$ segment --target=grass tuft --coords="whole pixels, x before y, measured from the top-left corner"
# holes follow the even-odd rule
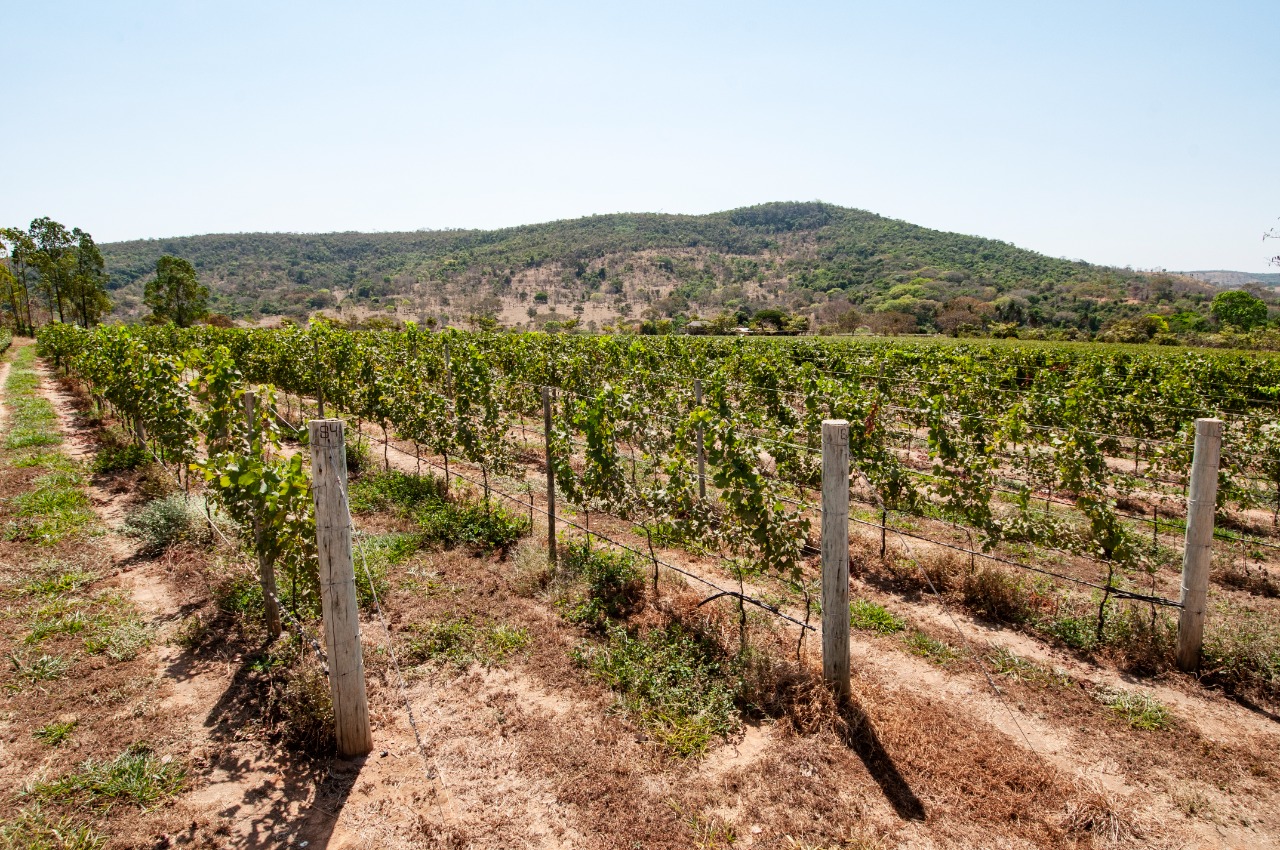
[[[0,850],[99,850],[106,845],[107,837],[96,832],[89,826],[66,817],[54,819],[36,806],[22,809],[14,819],[0,824]]]
[[[36,783],[26,792],[38,799],[85,806],[104,812],[119,803],[131,804],[144,808],[180,791],[186,786],[186,771],[178,762],[158,756],[144,745],[133,745],[111,761],[85,760],[76,771],[51,782]]]
[[[72,663],[60,656],[45,654],[34,656],[26,652],[10,653],[9,659],[17,681],[9,685],[9,690],[20,690],[24,684],[35,685],[41,682],[55,681],[65,677]]]
[[[526,629],[499,624],[479,627],[468,618],[458,618],[413,627],[416,634],[409,642],[407,656],[414,663],[433,661],[451,664],[462,669],[476,662],[486,667],[497,665],[529,645],[531,639]]]
[[[872,631],[881,634],[892,634],[903,630],[906,626],[905,620],[893,614],[883,606],[868,600],[857,600],[850,604],[851,627],[855,629]]]
[[[39,728],[32,733],[34,738],[49,746],[56,747],[68,739],[79,722],[75,719],[71,719],[64,721],[56,721]]]
[[[1105,705],[1126,721],[1132,728],[1143,731],[1159,731],[1167,729],[1172,725],[1172,718],[1167,708],[1150,695],[1145,693],[1118,690],[1100,689],[1095,695],[1099,702]]]

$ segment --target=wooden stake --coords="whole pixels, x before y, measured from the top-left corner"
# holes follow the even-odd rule
[[[343,420],[313,420],[308,423],[312,474],[312,487],[316,510],[317,542],[324,634],[330,669],[330,686],[334,711],[338,751],[344,758],[367,754],[373,748],[359,630],[359,618],[352,549],[351,523],[347,493],[346,466]]]
[[[705,501],[706,497],[705,452],[703,425],[699,424],[696,432],[699,496],[700,500]],[[694,378],[694,384],[695,404],[699,409],[702,405],[702,387],[700,378]]]
[[[544,419],[544,437],[547,483],[548,554],[549,560],[553,565],[557,563],[556,531],[556,509],[555,476],[551,441],[552,425],[551,392],[550,388],[543,386],[542,391],[542,399]]]
[[[1223,422],[1217,419],[1197,419],[1193,459],[1188,500],[1181,597],[1182,608],[1179,620],[1176,655],[1179,668],[1185,671],[1194,671],[1200,667],[1209,574],[1210,570]]]
[[[258,562],[260,582],[264,594],[266,628],[271,639],[279,638],[282,630],[277,588],[273,561],[265,554],[264,533],[261,518],[255,513],[253,521],[254,547]],[[259,431],[257,419],[257,402],[256,393],[252,390],[246,390],[243,395],[243,405],[250,443],[258,439]]]
[[[325,403],[323,387],[323,378],[320,367],[318,339],[313,339],[313,367],[316,372],[316,386],[318,409],[318,415],[320,420],[325,420]]]
[[[850,694],[849,530],[849,426],[846,420],[827,420],[822,423],[822,517],[821,524],[823,677],[834,689],[838,700],[846,700]]]

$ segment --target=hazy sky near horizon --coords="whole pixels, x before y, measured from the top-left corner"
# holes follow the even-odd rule
[[[122,2],[4,3],[7,118],[0,146],[6,177],[0,196],[0,224],[24,224],[41,214],[87,230],[100,241],[216,232],[374,230],[504,226],[618,211],[708,212],[768,201],[822,199],[941,229],[997,238],[1052,255],[1141,268],[1266,270],[1280,243],[1260,239],[1280,218],[1280,2],[875,2],[465,2]]]

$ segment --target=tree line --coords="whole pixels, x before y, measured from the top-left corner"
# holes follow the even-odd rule
[[[86,328],[98,324],[113,306],[108,293],[109,279],[103,255],[91,235],[78,227],[70,229],[48,217],[34,219],[27,229],[16,227],[0,228],[0,326],[10,325],[17,334],[32,336],[36,328],[53,321],[76,324]],[[207,316],[208,288],[199,282],[194,266],[184,259],[163,254],[156,262],[155,277],[146,283],[143,302],[151,308],[150,323],[172,322],[184,328]]]

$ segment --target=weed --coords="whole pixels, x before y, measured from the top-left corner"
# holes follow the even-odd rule
[[[90,827],[66,817],[54,820],[42,812],[39,806],[22,809],[16,818],[0,825],[0,850],[99,850],[106,845],[107,837],[96,832]]]
[[[1260,612],[1235,610],[1210,619],[1210,626],[1205,641],[1203,666],[1210,681],[1221,683],[1230,689],[1260,693],[1272,699],[1280,696],[1280,626]]]
[[[39,799],[82,805],[105,811],[118,803],[130,803],[144,808],[182,790],[186,784],[186,771],[180,764],[168,758],[160,758],[144,745],[133,745],[111,761],[85,760],[76,771],[52,782],[35,783],[26,793]]]
[[[1042,686],[1067,687],[1071,684],[1070,677],[1063,671],[1045,667],[1018,655],[1006,648],[999,647],[985,657],[997,674],[1004,675],[1026,683]]]
[[[687,813],[673,801],[668,804],[690,832],[693,842],[692,846],[700,850],[729,850],[737,840],[737,835],[732,825],[715,816],[709,817],[697,812]]]
[[[546,588],[552,579],[552,569],[546,550],[532,541],[523,541],[517,547],[511,560],[512,568],[512,587],[519,596],[530,597],[535,596]]]
[[[446,493],[443,481],[429,474],[418,476],[396,471],[385,471],[362,476],[349,485],[350,507],[353,513],[367,513],[377,511],[394,511],[405,516],[422,503],[441,503],[446,501]]]
[[[643,572],[637,559],[630,553],[593,548],[585,541],[565,540],[560,547],[560,567],[563,576],[578,580],[585,585],[585,593],[569,595],[557,602],[570,622],[602,628],[608,620],[630,613],[643,597]]]
[[[101,446],[98,450],[90,468],[92,472],[100,474],[107,474],[133,470],[148,463],[150,459],[149,454],[144,447],[135,443],[108,443]]]
[[[905,628],[905,621],[890,612],[883,606],[868,600],[856,600],[850,605],[851,627],[856,629],[872,631],[882,634],[891,634],[901,631]]]
[[[355,577],[358,603],[363,609],[373,608],[375,595],[379,598],[385,596],[388,586],[386,577],[389,566],[402,561],[417,551],[419,542],[415,535],[403,534],[390,534],[362,537],[357,545]]]
[[[204,644],[210,633],[209,624],[198,614],[192,614],[183,621],[174,634],[173,643],[180,647],[192,652],[198,651]]]
[[[347,472],[351,476],[358,476],[370,469],[372,463],[368,443],[361,439],[358,430],[353,429],[346,432],[345,447],[345,463]]]
[[[1038,625],[1039,630],[1060,640],[1070,648],[1088,651],[1094,649],[1096,645],[1096,618],[1081,616],[1061,616],[1044,621]]]
[[[60,656],[44,654],[34,657],[27,653],[11,653],[9,657],[15,676],[19,683],[35,684],[46,681],[54,681],[63,678],[70,669],[71,663]],[[14,683],[9,686],[9,690],[20,690],[21,684]]]
[[[78,723],[77,719],[72,718],[64,721],[56,721],[39,728],[33,732],[33,737],[45,744],[56,747],[68,739]]]
[[[409,641],[408,656],[415,664],[430,660],[452,664],[463,669],[473,663],[491,666],[500,663],[529,644],[530,638],[526,630],[500,624],[489,626],[476,626],[468,617],[438,622],[414,627],[417,635]]]
[[[906,639],[906,644],[909,651],[945,667],[960,657],[959,653],[947,643],[935,639],[922,632],[914,631]]]
[[[675,624],[638,636],[616,626],[609,628],[605,645],[582,644],[574,651],[574,659],[618,694],[618,707],[634,719],[660,746],[680,757],[703,755],[713,738],[727,736],[740,727],[740,717],[735,703],[741,687],[741,678],[716,649]]]
[[[151,501],[128,517],[121,529],[125,534],[141,541],[143,552],[153,555],[159,554],[179,543],[187,541],[203,543],[210,540],[207,518],[199,501],[184,493],[179,493]]]
[[[232,614],[243,615],[255,614],[263,610],[264,602],[261,587],[256,577],[247,572],[240,572],[230,577],[214,588],[214,596],[219,608]]]
[[[985,568],[964,577],[962,588],[964,602],[990,619],[1002,622],[1015,623],[1023,622],[1030,618],[1032,611],[1028,590],[1021,580],[999,570]]]
[[[61,600],[37,608],[29,624],[30,630],[24,639],[25,644],[36,645],[52,635],[76,635],[96,624],[83,610],[72,606]]]
[[[137,657],[140,651],[151,643],[152,632],[149,626],[134,614],[129,614],[121,618],[113,620],[99,626],[95,633],[84,640],[85,651],[95,655],[105,655],[114,661],[121,662],[132,660]]]
[[[94,574],[79,570],[66,571],[31,581],[22,588],[23,592],[29,595],[46,596],[61,596],[73,593],[79,590],[96,579]]]
[[[331,752],[334,746],[334,719],[331,694],[327,677],[316,665],[304,664],[293,668],[286,676],[284,686],[275,705],[278,715],[278,730],[285,745],[315,755],[322,755]]]
[[[423,504],[414,514],[425,543],[437,543],[445,546],[466,545],[478,552],[498,551],[503,553],[531,531],[531,525],[527,517],[513,513],[499,505],[479,503],[460,503],[442,501]]]
[[[1095,694],[1095,698],[1125,720],[1132,728],[1144,731],[1157,731],[1169,728],[1172,723],[1172,719],[1168,709],[1148,694],[1121,690],[1099,689]]]

